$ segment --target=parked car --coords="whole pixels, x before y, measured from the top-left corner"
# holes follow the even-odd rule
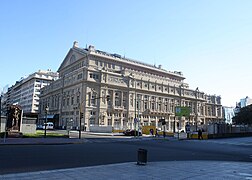
[[[42,130],[43,129],[43,125],[39,124],[40,125],[37,125],[36,129],[38,130]]]
[[[47,123],[46,128],[46,129],[53,130],[54,128],[54,124],[51,122],[47,122],[46,125]],[[45,123],[43,126],[43,129],[45,129]]]
[[[132,130],[128,129],[122,133],[126,136],[136,136],[134,135],[138,136],[138,131],[136,130]],[[142,136],[142,134],[139,130],[139,136]]]

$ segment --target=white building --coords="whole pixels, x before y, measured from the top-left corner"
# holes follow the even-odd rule
[[[40,103],[40,117],[43,118],[45,114],[45,107],[48,106],[50,115],[60,117],[54,120],[56,126],[65,128],[70,121],[72,126],[79,130],[80,122],[82,127],[86,126],[87,130],[92,126],[111,126],[115,129],[121,130],[137,126],[135,119],[140,121],[139,126],[150,125],[161,127],[158,119],[165,118],[166,124],[166,130],[171,131],[177,130],[177,122],[183,130],[187,122],[194,126],[211,123],[222,118],[221,96],[209,95],[196,89],[190,89],[188,84],[184,82],[185,77],[179,72],[173,72],[162,69],[161,64],[157,67],[145,63],[95,49],[93,45],[88,48],[79,48],[76,41],[73,46],[69,51],[58,70],[59,74],[59,79],[53,82],[48,86],[42,89]],[[175,106],[187,106],[191,109],[190,117],[184,117],[180,118],[175,116]],[[80,111],[85,115],[80,121]],[[107,95],[109,97],[107,102]]]
[[[24,115],[29,116],[37,116],[38,112],[39,103],[40,89],[48,85],[53,81],[57,79],[58,79],[58,73],[53,72],[50,70],[42,71],[44,70],[39,70],[39,71],[29,75],[29,76],[25,78],[21,78],[21,80],[16,82],[17,83],[10,88],[9,87],[9,92],[7,92],[9,95],[8,103],[9,105],[13,104],[17,104],[20,105],[23,111]]]
[[[224,111],[223,115],[224,117],[225,123],[232,124],[232,119],[235,115],[235,107],[231,107],[223,106],[223,111]]]

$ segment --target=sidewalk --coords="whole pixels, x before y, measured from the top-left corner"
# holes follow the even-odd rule
[[[167,161],[165,162],[150,162],[145,165],[138,165],[134,162],[96,166],[65,169],[33,172],[12,174],[0,175],[0,179],[9,180],[13,180],[20,179],[18,180],[45,179],[63,179],[65,180],[76,179],[74,180],[89,179],[101,180],[108,179],[116,180],[120,179],[124,180],[133,179],[143,180],[164,179],[191,179],[195,180],[210,179],[218,180],[216,179],[228,179],[233,180],[252,179],[252,163],[240,162],[228,162],[206,161]]]

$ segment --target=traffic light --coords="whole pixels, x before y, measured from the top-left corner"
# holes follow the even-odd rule
[[[83,118],[83,113],[80,113],[80,118]]]

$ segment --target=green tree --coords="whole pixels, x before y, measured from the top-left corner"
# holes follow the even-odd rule
[[[240,112],[236,114],[233,118],[233,122],[235,122],[235,124],[245,124],[252,125],[252,105],[251,105],[244,107],[240,109]]]

